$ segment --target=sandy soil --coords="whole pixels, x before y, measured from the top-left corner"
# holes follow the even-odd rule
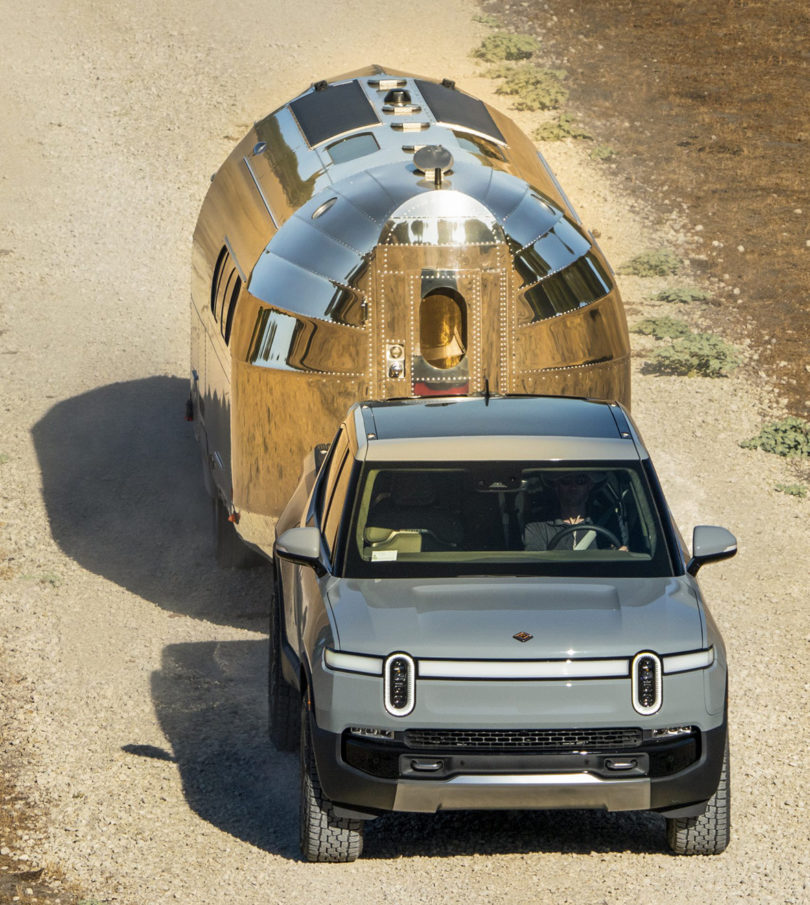
[[[273,752],[266,735],[265,698],[267,583],[264,573],[219,573],[210,557],[207,508],[191,433],[182,416],[187,391],[189,246],[192,228],[209,177],[249,124],[316,79],[374,61],[421,73],[454,77],[463,89],[497,102],[467,53],[485,34],[469,2],[411,3],[407,13],[366,4],[239,0],[228,16],[214,3],[54,1],[46,6],[5,5],[0,186],[0,601],[2,839],[0,897],[154,905],[158,903],[364,901],[619,903],[639,900],[808,903],[806,750],[810,640],[806,619],[808,504],[773,490],[797,478],[789,463],[738,446],[777,405],[764,389],[740,377],[719,381],[634,376],[634,409],[684,533],[697,523],[727,524],[740,538],[740,556],[702,572],[702,585],[728,643],[731,665],[734,840],[724,856],[696,861],[667,855],[662,820],[651,816],[579,812],[385,817],[371,827],[365,859],[349,866],[305,865],[296,852],[296,758]],[[663,239],[688,247],[691,237],[664,226],[656,236],[582,148],[557,143],[544,149],[587,224],[600,230],[605,251],[615,266]],[[647,311],[656,282],[623,278],[631,318]]]

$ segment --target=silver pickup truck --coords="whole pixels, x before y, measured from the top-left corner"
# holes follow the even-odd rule
[[[664,815],[670,847],[679,854],[717,854],[726,848],[729,832],[726,656],[721,636],[703,601],[695,576],[702,564],[735,555],[736,539],[723,528],[698,526],[689,552],[673,522],[647,451],[628,413],[620,404],[561,397],[466,397],[358,403],[347,415],[319,468],[313,455],[277,529],[269,679],[272,737],[279,749],[301,748],[301,850],[309,861],[351,861],[361,854],[364,822],[386,811],[433,812],[446,809],[587,808],[654,811]]]

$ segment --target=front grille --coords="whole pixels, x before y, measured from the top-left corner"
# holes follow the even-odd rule
[[[490,750],[507,751],[523,750],[540,751],[559,751],[631,748],[640,746],[642,741],[642,729],[634,728],[603,729],[496,729],[490,730],[442,729],[409,729],[404,734],[405,743],[408,747],[422,749],[426,748]]]

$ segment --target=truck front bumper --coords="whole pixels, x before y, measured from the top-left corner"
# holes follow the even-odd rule
[[[449,809],[541,809],[574,808],[621,810],[657,810],[674,817],[700,814],[718,786],[726,738],[726,724],[678,740],[645,744],[629,749],[544,753],[464,752],[457,750],[418,750],[400,743],[371,741],[320,729],[311,716],[316,763],[323,791],[342,813],[370,817],[386,811],[432,812]]]

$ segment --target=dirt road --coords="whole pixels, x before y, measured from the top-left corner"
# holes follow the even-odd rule
[[[9,874],[65,875],[87,901],[141,905],[226,902],[490,902],[617,903],[643,900],[802,903],[810,902],[805,755],[810,644],[806,619],[807,502],[774,492],[775,483],[796,480],[786,463],[737,446],[759,428],[767,397],[741,377],[720,381],[635,376],[634,409],[684,533],[697,523],[727,524],[740,538],[738,558],[705,570],[703,585],[728,643],[732,671],[733,843],[723,856],[695,861],[667,855],[662,820],[650,816],[549,812],[383,818],[368,831],[365,859],[348,866],[309,865],[297,859],[296,758],[274,752],[267,739],[265,709],[267,576],[218,572],[210,555],[207,507],[191,432],[183,420],[188,368],[189,239],[208,178],[249,124],[316,79],[376,61],[415,72],[456,78],[462,88],[497,102],[467,53],[486,33],[469,2],[417,3],[397,9],[365,4],[239,0],[228,14],[214,2],[52,2],[43,6],[4,5],[3,123],[0,133],[0,647],[1,779],[25,800],[6,799],[0,861]],[[563,184],[615,266],[655,242],[598,168],[576,147],[556,144],[545,149]],[[626,278],[621,285],[632,314],[646,310],[655,282]],[[663,238],[676,245],[690,237],[666,233]]]

